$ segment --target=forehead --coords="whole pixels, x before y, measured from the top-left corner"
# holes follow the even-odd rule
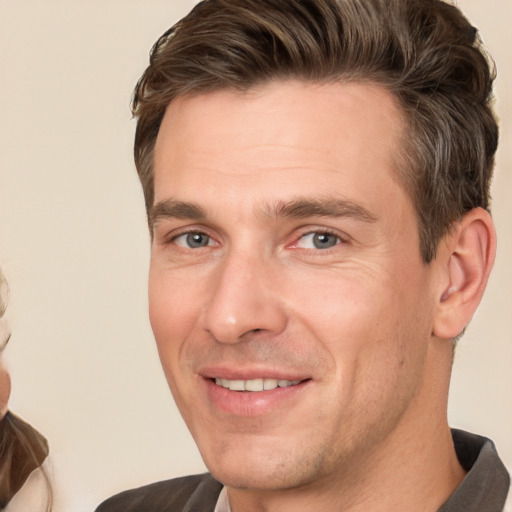
[[[155,201],[164,200],[169,193],[189,194],[207,179],[223,185],[225,194],[231,191],[231,183],[235,194],[258,186],[263,182],[272,182],[276,190],[286,190],[296,195],[303,195],[311,190],[312,182],[338,180],[341,190],[345,179],[377,184],[381,179],[395,179],[394,169],[399,156],[403,122],[401,113],[392,95],[384,88],[377,85],[356,83],[335,83],[321,84],[290,81],[271,83],[246,93],[223,90],[190,97],[178,97],[168,106],[157,138],[154,161],[155,173]]]

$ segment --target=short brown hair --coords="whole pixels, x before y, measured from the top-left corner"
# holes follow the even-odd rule
[[[402,108],[407,125],[404,135],[398,174],[401,183],[412,199],[418,219],[421,252],[425,263],[434,259],[439,240],[463,214],[475,207],[489,208],[489,189],[498,137],[497,124],[491,108],[494,71],[483,49],[476,30],[456,7],[440,0],[206,0],[201,2],[184,18],[159,38],[151,51],[150,64],[136,86],[131,110],[138,119],[134,148],[136,165],[143,187],[149,219],[154,199],[153,170],[153,152],[160,125],[168,105],[176,96],[200,94],[224,88],[245,91],[277,79],[298,79],[317,82],[336,81],[368,81],[383,85],[395,96]]]

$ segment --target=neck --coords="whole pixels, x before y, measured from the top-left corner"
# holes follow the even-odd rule
[[[447,500],[463,479],[465,474],[457,459],[446,417],[447,398],[451,364],[451,348],[447,351],[447,341],[434,340],[431,345],[427,366],[426,376],[416,396],[396,428],[380,443],[364,454],[359,453],[353,460],[343,461],[336,473],[297,488],[267,491],[229,488],[228,493],[232,512],[312,512],[321,511],[352,512],[375,511],[384,512],[400,510],[434,512]]]

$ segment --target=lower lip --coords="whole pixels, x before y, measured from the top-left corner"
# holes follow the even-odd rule
[[[216,384],[212,379],[204,378],[203,380],[209,400],[214,406],[224,412],[235,415],[242,416],[254,416],[267,414],[285,406],[293,403],[294,399],[306,389],[311,384],[310,380],[304,381],[294,386],[284,387],[258,392],[248,392],[232,391]]]

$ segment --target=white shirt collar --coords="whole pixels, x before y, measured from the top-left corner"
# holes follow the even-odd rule
[[[214,512],[231,512],[231,508],[229,502],[227,491],[225,485],[222,489],[218,499],[215,507]]]

